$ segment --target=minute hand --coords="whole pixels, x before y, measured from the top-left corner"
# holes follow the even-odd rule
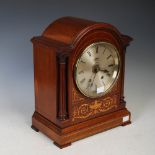
[[[96,72],[93,78],[92,82],[90,86],[92,86],[97,73]]]

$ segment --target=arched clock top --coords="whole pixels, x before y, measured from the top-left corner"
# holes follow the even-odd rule
[[[82,38],[87,34],[93,32],[93,31],[102,30],[112,34],[115,37],[125,46],[129,44],[129,42],[133,39],[128,36],[123,35],[112,25],[107,23],[99,22],[92,21],[78,18],[72,17],[62,17],[51,23],[45,30],[42,35],[42,37],[44,37],[48,39],[49,40],[54,40],[68,45],[75,46],[81,38]]]
[[[62,17],[51,23],[45,30],[42,35],[42,36],[47,38],[49,39],[56,40],[60,42],[63,42],[67,44],[71,44],[78,33],[87,27],[88,27],[97,22],[95,22],[83,19],[72,17]]]

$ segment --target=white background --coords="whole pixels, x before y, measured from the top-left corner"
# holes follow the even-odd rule
[[[81,1],[73,0],[64,1],[56,0],[1,0],[0,3],[0,155],[86,155],[155,155],[155,68],[155,20],[154,15],[155,1],[151,0],[136,1],[118,0],[98,0],[92,1],[85,0]],[[34,111],[34,95],[33,80],[32,45],[29,39],[36,35],[40,35],[42,32],[53,20],[63,16],[67,16],[69,15],[99,21],[107,22],[113,24],[123,33],[131,36],[135,39],[128,48],[126,58],[125,98],[127,102],[127,106],[132,115],[132,124],[124,127],[119,127],[84,139],[76,142],[70,146],[61,150],[54,145],[52,141],[41,133],[34,132],[31,128],[31,117]]]

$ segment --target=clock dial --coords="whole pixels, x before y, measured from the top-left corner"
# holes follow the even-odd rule
[[[109,43],[103,42],[98,42],[92,44],[86,48],[78,59],[76,63],[75,70],[75,79],[77,86],[81,93],[88,97],[92,98],[96,98],[102,96],[110,90],[110,89],[114,84],[119,74],[120,62],[120,60],[118,52],[115,46]]]

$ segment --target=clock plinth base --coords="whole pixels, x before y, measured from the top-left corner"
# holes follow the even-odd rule
[[[73,142],[84,138],[90,136],[107,130],[118,126],[124,126],[131,123],[130,119],[131,117],[131,115],[129,111],[125,108],[124,109],[108,114],[89,120],[73,125],[69,126],[65,128],[61,128],[57,126],[53,123],[48,120],[41,115],[39,113],[35,112],[32,118],[32,126],[37,129],[45,134],[51,139],[55,142],[53,143],[60,148],[63,148],[69,146]],[[123,120],[124,116],[125,118],[127,115],[129,119],[124,121]]]
[[[123,123],[122,126],[130,125],[131,123],[131,121],[130,121]]]
[[[39,132],[39,131],[36,127],[32,125],[31,127],[34,131]]]
[[[61,149],[62,149],[71,145],[71,143],[69,143],[62,145],[57,144],[59,143],[53,142],[55,145]]]

